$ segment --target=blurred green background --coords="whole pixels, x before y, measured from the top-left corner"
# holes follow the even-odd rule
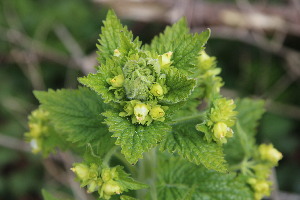
[[[38,155],[32,155],[23,135],[27,130],[27,115],[39,105],[31,90],[40,90],[77,87],[77,77],[94,71],[96,63],[96,44],[100,28],[108,8],[114,8],[126,25],[146,44],[158,33],[181,16],[186,16],[193,32],[200,31],[208,27],[212,28],[212,36],[207,45],[206,49],[209,55],[216,56],[225,84],[223,95],[230,97],[245,97],[262,98],[266,100],[266,112],[258,129],[258,142],[272,142],[285,156],[276,169],[279,191],[295,194],[300,193],[300,45],[300,4],[296,1],[213,1],[208,2],[193,0],[186,1],[150,0],[139,1],[78,0],[1,0],[0,5],[0,200],[41,200],[40,190],[44,188],[54,191],[67,199],[71,197],[71,192],[63,170],[68,170],[55,156],[46,159]]]

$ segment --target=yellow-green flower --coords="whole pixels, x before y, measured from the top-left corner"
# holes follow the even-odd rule
[[[173,52],[170,51],[162,55],[159,55],[158,57],[159,63],[162,68],[167,67],[171,65],[171,57],[173,53]]]
[[[260,200],[265,196],[269,196],[270,194],[270,187],[271,183],[265,180],[261,180],[253,178],[250,178],[248,181],[248,182],[251,186],[254,191],[254,199],[256,200]]]
[[[80,180],[84,180],[83,181],[88,179],[89,177],[89,167],[86,165],[82,163],[76,163],[73,168],[70,169],[77,175]]]
[[[157,97],[164,95],[164,91],[161,85],[157,83],[153,84],[150,90],[151,94],[152,94]]]
[[[165,117],[164,119],[165,113],[163,109],[162,109],[160,105],[158,105],[154,106],[153,108],[151,108],[150,112],[150,116],[151,116],[153,120],[164,121]]]
[[[122,75],[118,75],[114,77],[115,78],[110,79],[110,83],[113,87],[118,88],[123,86],[124,80],[124,76]]]
[[[134,108],[134,113],[136,118],[138,122],[142,122],[144,119],[145,121],[145,119],[149,112],[149,106],[145,105],[147,104],[141,103],[139,104],[137,104]]]
[[[114,56],[119,57],[121,54],[119,50],[117,49],[115,49],[114,52]]]
[[[268,144],[261,144],[259,147],[260,158],[263,160],[268,161],[275,165],[277,165],[279,160],[281,160],[283,156],[281,152],[274,148],[272,144],[266,145]]]

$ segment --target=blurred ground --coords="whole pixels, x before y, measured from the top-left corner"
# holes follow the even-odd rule
[[[276,171],[279,190],[286,193],[274,193],[271,199],[300,199],[296,194],[300,194],[300,48],[300,3],[296,0],[279,1],[275,0],[251,1],[244,0],[228,1],[172,0],[93,0],[88,1],[80,0],[12,0],[0,2],[0,200],[40,200],[40,188],[48,188],[53,191],[57,191],[67,198],[73,192],[69,187],[68,177],[63,176],[67,165],[61,162],[61,155],[44,160],[38,155],[32,155],[27,144],[23,142],[23,135],[27,128],[27,115],[37,107],[37,102],[33,96],[32,90],[45,90],[49,88],[75,88],[78,84],[76,78],[93,71],[96,64],[95,44],[100,32],[100,27],[108,8],[113,8],[135,34],[145,43],[149,42],[155,35],[163,30],[167,24],[171,24],[185,15],[193,32],[198,32],[211,27],[212,36],[207,45],[207,53],[218,58],[218,64],[222,69],[222,76],[226,84],[223,92],[224,96],[262,98],[266,100],[267,111],[259,128],[258,142],[271,142],[285,155]]]

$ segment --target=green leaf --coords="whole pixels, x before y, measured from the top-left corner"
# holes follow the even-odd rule
[[[153,122],[149,126],[137,125],[132,124],[131,120],[119,116],[118,112],[108,111],[102,114],[108,118],[104,120],[109,127],[109,131],[114,132],[113,137],[117,137],[116,145],[121,145],[122,150],[121,151],[129,163],[134,164],[138,161],[138,159],[143,157],[143,153],[147,151],[156,146],[158,142],[160,142],[171,129],[170,126],[162,122],[157,121]]]
[[[175,157],[167,158],[161,158],[158,164],[157,175],[158,173],[156,188],[158,195],[157,199],[180,200],[194,199],[201,200],[231,200],[235,199],[252,200],[253,196],[251,189],[247,185],[246,179],[243,177],[234,173],[225,174],[210,170],[209,170],[202,166],[198,166]]]
[[[120,198],[122,200],[136,200],[138,199],[125,195],[121,195]]]
[[[140,45],[142,44],[137,39],[133,42],[134,46],[128,46],[128,41],[130,44],[133,39],[133,37],[132,33],[128,30],[126,26],[123,27],[116,15],[112,10],[109,10],[106,19],[103,23],[105,25],[101,28],[101,32],[99,41],[99,45],[97,45],[98,50],[98,61],[101,63],[106,63],[106,60],[110,58],[114,55],[114,50],[120,48],[121,42],[122,41],[123,41],[123,51],[124,49],[128,53],[131,47],[141,46]],[[127,44],[125,48],[124,44]]]
[[[164,98],[160,101],[163,103],[175,103],[186,100],[191,94],[194,89],[196,85],[196,81],[193,79],[191,79],[181,73],[175,68],[171,68],[165,71],[168,78],[166,80],[166,84],[168,88],[168,92],[164,95]]]
[[[132,54],[138,53],[140,48],[141,48],[142,42],[139,41],[137,37],[133,42],[132,40],[133,36],[131,32],[128,32],[131,34],[127,34],[123,32],[122,32],[120,36],[120,46],[119,51],[120,49],[121,57],[122,57],[126,58]]]
[[[236,109],[238,112],[238,121],[245,131],[246,133],[252,135],[250,136],[254,136],[256,133],[256,128],[260,119],[265,111],[264,106],[264,101],[262,100],[254,100],[247,98],[239,100],[236,103],[237,107]]]
[[[198,165],[203,164],[206,168],[215,170],[221,172],[227,172],[227,167],[225,163],[224,155],[222,150],[222,146],[219,145],[213,142],[209,143],[203,139],[203,135],[195,129],[196,122],[192,123],[175,125],[172,132],[168,134],[168,136],[163,140],[161,144],[160,149],[162,151],[166,150],[171,153],[177,152],[180,156]]]
[[[189,31],[188,26],[187,28],[187,23],[185,19],[181,19],[176,23],[171,26],[167,26],[164,32],[160,34],[157,36],[155,36],[150,45],[146,45],[145,47],[146,49],[151,51],[151,50],[160,54],[166,53],[167,52],[172,50],[170,49],[168,49],[173,42],[177,39],[184,35],[188,35]]]
[[[186,73],[192,71],[195,66],[197,62],[197,58],[199,54],[200,50],[202,50],[210,35],[210,31],[209,29],[200,34],[201,35],[195,34],[193,35],[189,34],[189,30],[187,27],[186,19],[182,19],[175,24],[171,27],[167,27],[163,33],[155,37],[149,46],[146,46],[146,49],[161,54],[171,51],[173,52],[171,60],[173,61],[173,66]]]
[[[46,110],[50,113],[50,118],[56,127],[57,131],[61,130],[63,135],[65,134],[66,139],[80,146],[86,146],[89,144],[99,146],[100,150],[102,142],[104,146],[108,143],[113,144],[113,138],[108,137],[110,134],[106,125],[102,123],[104,121],[104,117],[100,115],[106,108],[105,106],[97,94],[90,90],[86,88],[80,88],[76,90],[66,90],[66,89],[54,91],[55,90],[49,90],[48,92],[36,91],[34,93],[42,105],[42,108]],[[103,137],[105,139],[102,141]]]
[[[56,198],[48,192],[46,190],[42,189],[42,195],[44,199],[45,200],[60,200]]]
[[[132,190],[136,190],[143,189],[148,187],[148,185],[138,182],[133,179],[125,172],[124,173],[123,167],[119,166],[118,166],[116,171],[118,172],[118,178],[117,182],[121,184],[119,185],[123,188],[125,188],[125,191]]]
[[[264,112],[264,102],[261,100],[253,100],[246,98],[245,99],[237,100],[235,105],[237,105],[236,110],[238,112],[236,124],[233,128],[234,133],[234,137],[230,139],[224,147],[225,152],[227,156],[226,157],[227,161],[232,164],[241,162],[245,157],[251,157],[251,154],[254,152],[253,149],[255,145],[255,140],[256,128],[258,124],[258,121],[261,117]]]
[[[78,78],[78,81],[82,84],[90,88],[99,94],[103,98],[105,103],[107,103],[111,101],[118,101],[115,96],[114,91],[115,90],[109,90],[110,85],[107,83],[107,79],[112,78],[122,73],[120,62],[121,61],[116,58],[112,59],[108,59],[106,63],[101,65],[101,67],[98,72],[99,73],[93,74],[89,74],[88,76],[84,77]]]

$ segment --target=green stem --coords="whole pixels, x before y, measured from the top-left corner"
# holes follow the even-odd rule
[[[187,121],[189,121],[195,119],[200,119],[204,117],[205,113],[202,112],[202,113],[197,114],[189,116],[181,117],[173,120],[172,126],[173,125]]]
[[[115,146],[109,150],[106,154],[103,160],[103,164],[105,167],[109,167],[109,162],[111,158],[115,152],[119,147],[117,146]]]
[[[129,169],[132,175],[132,177],[137,177],[138,172],[137,171],[136,167],[132,166],[125,158],[120,152],[115,152],[115,154],[114,154],[116,157],[117,158]]]
[[[150,188],[149,187],[150,191],[151,199],[153,200],[157,200],[156,181],[157,155],[156,148],[154,148],[149,152],[144,154],[144,159],[140,160],[138,164],[138,180],[143,181],[147,180],[145,181],[149,184]],[[139,190],[138,189],[137,194],[138,199],[145,199],[145,198],[147,191],[145,190]]]

